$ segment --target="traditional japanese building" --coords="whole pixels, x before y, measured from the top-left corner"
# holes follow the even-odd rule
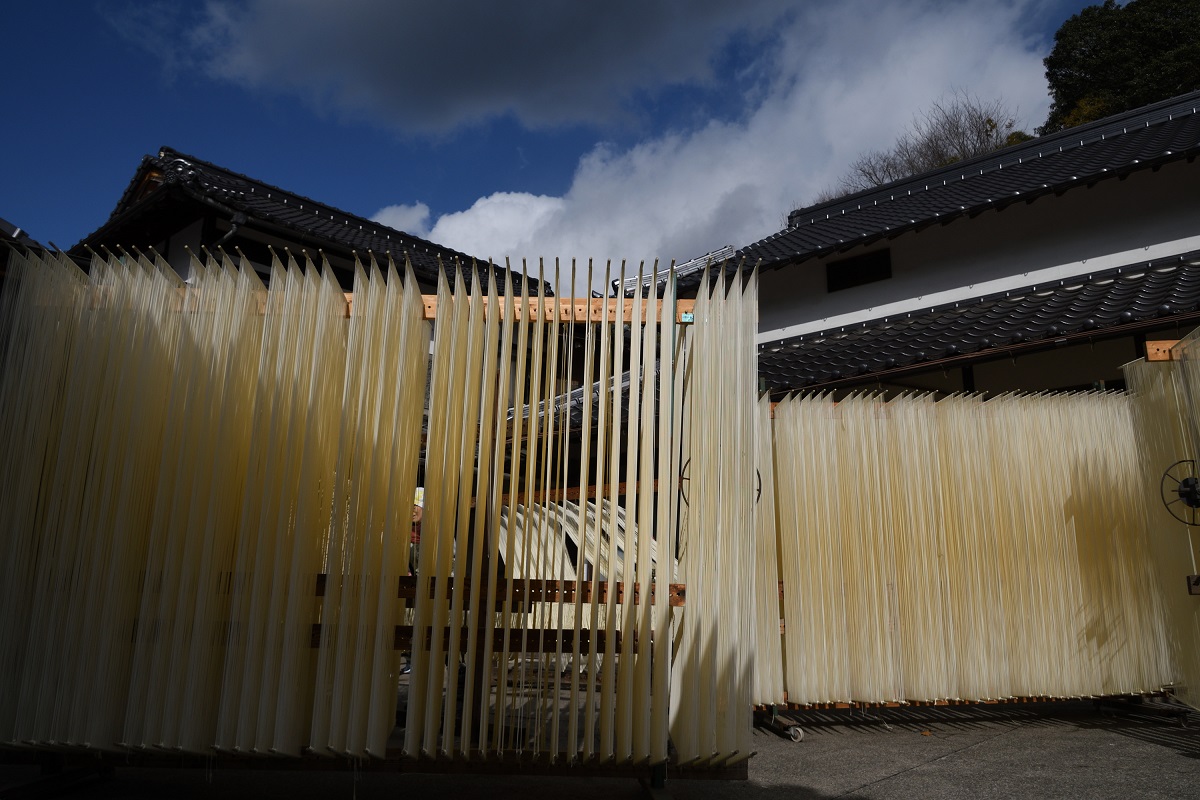
[[[107,222],[71,249],[73,256],[86,257],[88,249],[124,247],[155,248],[182,276],[188,276],[190,252],[220,247],[231,253],[241,251],[265,277],[271,263],[270,248],[290,250],[295,256],[306,250],[315,261],[326,257],[345,289],[351,287],[355,254],[365,261],[370,252],[383,261],[389,255],[401,266],[409,258],[423,291],[434,292],[438,261],[450,268],[459,263],[469,271],[473,263],[486,270],[487,262],[257,180],[164,146],[156,155],[145,155]],[[502,283],[507,277],[507,269],[496,270]]]
[[[1120,365],[1144,355],[1146,338],[1177,338],[1200,323],[1200,92],[1196,92],[869,190],[791,212],[787,229],[740,249],[734,257],[761,266],[759,369],[761,387],[772,391],[857,389],[971,391],[1041,390],[1122,386]],[[695,284],[698,270],[680,279]]]

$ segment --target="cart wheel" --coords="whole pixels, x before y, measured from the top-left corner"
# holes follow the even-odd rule
[[[798,743],[802,741],[804,737],[804,733],[801,727],[797,726],[791,726],[786,730],[792,742]]]

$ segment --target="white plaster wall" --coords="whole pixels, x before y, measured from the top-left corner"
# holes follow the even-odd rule
[[[189,249],[197,255],[201,255],[200,247],[203,225],[202,221],[198,220],[172,235],[168,243],[170,249],[164,255],[171,267],[185,280],[189,278],[191,269]]]
[[[894,305],[907,303],[914,310],[957,299],[970,299],[997,289],[982,284],[1010,278],[1016,287],[1046,278],[1030,273],[1058,268],[1056,274],[1084,274],[1200,247],[1200,166],[1200,162],[1175,162],[1159,169],[1133,173],[1124,180],[1113,178],[1055,195],[966,218],[839,254],[833,260],[891,247],[893,278],[829,294],[825,290],[825,261],[817,260],[760,274],[760,331],[765,333],[796,326],[817,330],[838,325],[840,317],[873,318],[904,310]],[[779,330],[780,337],[806,331]],[[827,319],[830,325],[814,324]]]

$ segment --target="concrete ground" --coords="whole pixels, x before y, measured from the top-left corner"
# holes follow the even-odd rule
[[[1111,712],[1097,709],[1090,701],[1076,703],[890,710],[861,714],[842,711],[797,716],[806,735],[798,744],[756,728],[748,781],[670,780],[667,793],[680,800],[735,797],[819,800],[826,798],[918,798],[926,800],[945,798],[1112,798],[1200,798],[1200,714],[1191,713],[1185,728],[1177,720],[1152,714],[1158,703]],[[175,770],[118,768],[112,776],[84,781],[70,790],[69,796],[84,798],[364,798],[442,795],[457,798],[528,798],[554,794],[574,798],[637,798],[645,795],[634,779],[587,779],[496,776],[228,770]],[[36,767],[0,765],[0,798],[22,796],[4,788],[37,775]]]

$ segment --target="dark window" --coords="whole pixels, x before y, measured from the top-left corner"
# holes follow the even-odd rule
[[[862,255],[826,263],[827,291],[833,292],[891,278],[890,250],[885,249]]]

